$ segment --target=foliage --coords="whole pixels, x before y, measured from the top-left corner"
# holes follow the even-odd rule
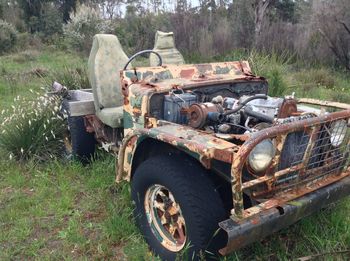
[[[49,90],[51,89],[53,82],[57,82],[68,88],[69,90],[82,89],[87,89],[91,88],[89,81],[86,67],[82,66],[82,67],[78,66],[74,67],[75,66],[71,66],[65,65],[62,69],[56,70],[52,70],[47,74],[49,75],[42,75],[43,83],[46,89]]]
[[[91,7],[84,5],[80,5],[77,9],[76,13],[71,13],[70,17],[70,21],[64,26],[64,34],[67,40],[71,47],[79,51],[89,52],[91,48],[92,40],[94,35],[98,33],[105,33],[109,31],[109,24],[101,18],[100,13],[95,9]]]
[[[1,114],[6,115],[0,126],[0,149],[6,152],[10,159],[22,160],[35,159],[41,161],[47,160],[61,155],[63,147],[62,144],[64,126],[63,119],[59,115],[59,101],[56,97],[41,96],[34,100],[27,100],[23,98],[21,101],[19,97],[14,98],[14,104],[11,112],[3,110]]]
[[[321,3],[315,7],[314,18],[314,23],[318,23],[318,29],[317,33],[321,34],[324,41],[319,46],[326,45],[328,48],[328,54],[331,53],[336,61],[350,72],[350,19],[349,15],[350,9],[350,5],[348,0],[335,0],[333,1],[326,1]]]
[[[10,24],[3,20],[0,20],[0,54],[5,52],[9,51],[15,47],[17,40],[17,32],[13,25]]]
[[[46,37],[55,33],[59,33],[62,29],[62,22],[67,22],[69,19],[69,12],[74,11],[78,0],[61,0],[57,1],[49,0],[35,0],[29,1],[23,0],[19,0],[18,2],[23,11],[23,16],[24,20],[28,27],[28,30],[32,33],[37,32],[41,32]]]

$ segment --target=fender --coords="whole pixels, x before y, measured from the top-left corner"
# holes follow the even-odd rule
[[[158,127],[147,129],[136,129],[128,133],[124,139],[119,151],[116,163],[116,183],[125,180],[130,181],[133,159],[138,145],[144,140],[148,138],[154,139],[171,145],[197,159],[205,168],[210,169],[211,158],[232,164],[233,154],[237,152],[239,148],[237,145],[211,135],[203,131],[195,130],[190,127],[169,123],[166,124]]]

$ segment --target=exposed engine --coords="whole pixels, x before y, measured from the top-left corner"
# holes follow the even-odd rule
[[[227,97],[217,96],[213,98],[211,102],[201,103],[196,103],[189,106],[188,113],[188,125],[194,128],[211,128],[218,133],[235,133],[233,134],[249,131],[258,130],[269,126],[277,122],[277,119],[282,119],[297,115],[297,108],[296,101],[292,98],[273,98],[262,94],[258,94],[253,96],[243,96],[238,99]]]
[[[230,134],[241,134],[247,132],[251,132],[265,128],[274,125],[301,119],[297,111],[297,104],[295,99],[291,97],[281,98],[276,98],[270,97],[264,94],[244,95],[238,98],[226,97],[219,95],[212,97],[210,101],[202,102],[198,102],[200,99],[196,93],[190,92],[186,93],[178,90],[165,96],[164,101],[164,119],[173,122],[180,124],[186,124],[194,128],[214,131],[215,133]]]

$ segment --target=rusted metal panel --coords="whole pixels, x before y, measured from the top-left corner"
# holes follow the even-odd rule
[[[138,142],[146,137],[151,138],[173,145],[173,146],[191,154],[199,160],[205,168],[210,168],[210,159],[215,159],[229,163],[232,162],[233,151],[237,151],[238,146],[230,142],[218,138],[203,131],[193,129],[189,127],[171,123],[164,124],[166,125],[148,129],[138,129],[128,134],[124,139],[124,142],[119,153],[118,166],[117,181],[124,179],[128,180],[130,179],[131,165],[126,160],[128,151],[132,156]]]
[[[349,195],[350,187],[350,177],[346,177],[336,182],[322,188],[312,193],[306,195],[295,200],[290,201],[285,204],[279,204],[277,208],[275,207],[260,211],[257,215],[241,220],[236,220],[228,219],[220,223],[219,225],[227,235],[228,241],[226,246],[219,251],[222,255],[226,255],[235,250],[245,246],[254,242],[296,222],[302,218],[344,197]]]
[[[350,105],[348,104],[336,102],[319,100],[318,99],[304,98],[300,98],[299,100],[298,98],[298,103],[309,104],[317,105],[325,107],[337,108],[339,109],[348,110],[350,109]]]

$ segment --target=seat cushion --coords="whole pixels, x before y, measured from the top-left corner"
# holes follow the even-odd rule
[[[122,128],[123,126],[123,107],[121,106],[119,107],[105,108],[99,111],[96,111],[99,118],[103,123],[113,128]]]

